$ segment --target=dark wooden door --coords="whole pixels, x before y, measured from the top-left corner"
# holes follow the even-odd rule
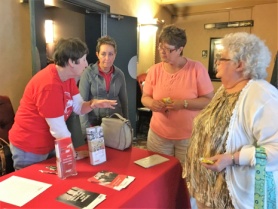
[[[108,17],[107,22],[107,34],[115,39],[118,45],[118,49],[117,56],[114,63],[124,72],[126,80],[127,88],[128,99],[129,119],[133,128],[135,136],[136,136],[136,89],[137,59],[137,18],[134,17],[124,16],[121,15],[122,19],[114,18]]]

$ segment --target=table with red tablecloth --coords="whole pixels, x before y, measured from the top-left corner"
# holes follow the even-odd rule
[[[82,189],[94,192],[101,193],[106,195],[106,199],[95,208],[136,208],[140,209],[147,208],[172,208],[183,209],[190,208],[189,196],[183,180],[181,176],[182,170],[180,163],[176,158],[170,156],[162,155],[170,160],[161,164],[148,168],[144,168],[134,163],[134,161],[154,154],[155,153],[142,149],[133,147],[123,151],[107,148],[106,149],[107,161],[99,165],[91,165],[89,157],[77,161],[77,169],[78,175],[69,177],[63,180],[56,175],[42,173],[38,170],[46,170],[46,166],[55,165],[55,158],[50,159],[14,172],[0,178],[0,182],[13,175],[51,184],[52,186],[23,206],[23,208],[75,208],[56,200],[57,197],[73,187],[78,187]],[[126,188],[120,191],[109,188],[93,183],[88,182],[88,178],[92,177],[101,170],[106,170],[125,175],[134,176],[135,180]],[[17,208],[17,206],[2,202],[0,202],[0,208]],[[16,199],[17,194],[14,195]]]

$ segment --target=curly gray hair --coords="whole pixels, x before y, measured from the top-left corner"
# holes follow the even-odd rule
[[[271,58],[271,54],[268,48],[262,40],[255,35],[244,32],[240,32],[236,33],[233,33],[225,35],[221,42],[223,46],[223,50],[228,52],[231,59],[235,61],[243,61],[244,65],[244,70],[243,75],[245,78],[258,79],[262,79],[266,78],[267,74],[266,69],[269,66]]]

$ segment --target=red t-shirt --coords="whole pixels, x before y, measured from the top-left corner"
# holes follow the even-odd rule
[[[104,73],[99,66],[98,64],[98,69],[101,76],[104,77],[106,85],[106,92],[109,92],[110,88],[111,81],[112,77],[112,73],[114,72],[114,66],[111,66],[110,71],[108,73]]]
[[[51,135],[48,124],[44,118],[54,118],[64,116],[66,122],[72,111],[73,102],[72,97],[79,93],[76,83],[74,79],[70,79],[64,82],[61,81],[56,68],[54,64],[50,64],[44,69],[40,71],[34,76],[30,80],[26,87],[18,109],[15,116],[15,121],[9,133],[9,139],[13,145],[27,152],[31,152],[37,154],[45,154],[54,149],[54,142],[55,138]]]

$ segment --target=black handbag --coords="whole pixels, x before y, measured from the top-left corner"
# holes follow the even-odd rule
[[[6,174],[10,173],[14,171],[13,165],[12,154],[10,150],[10,146],[9,145],[4,139],[0,138],[0,176],[2,176]]]

